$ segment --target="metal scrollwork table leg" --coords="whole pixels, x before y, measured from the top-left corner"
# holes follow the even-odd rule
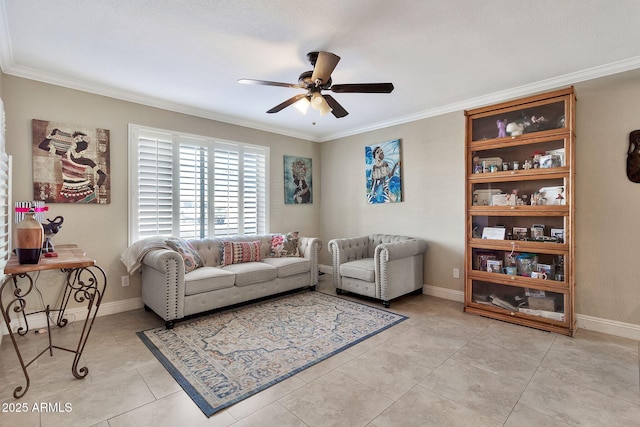
[[[21,398],[28,391],[30,384],[30,379],[27,368],[47,351],[53,357],[53,349],[63,350],[76,354],[71,368],[72,374],[79,379],[85,378],[89,371],[87,367],[77,368],[98,311],[106,286],[106,275],[103,269],[96,265],[61,269],[65,274],[64,290],[59,308],[51,309],[48,304],[43,310],[26,313],[26,298],[34,288],[34,281],[30,273],[14,274],[6,278],[0,286],[0,308],[12,342],[26,380],[26,384],[15,388],[13,394],[14,398]],[[68,319],[64,317],[68,305],[71,300],[79,304],[86,304],[86,316],[76,349],[71,349],[53,345],[51,334],[50,313],[57,312],[56,326],[63,328],[67,325]],[[16,335],[26,335],[29,329],[26,316],[44,312],[47,320],[47,329],[49,345],[31,360],[25,363],[19,347]],[[11,326],[12,320],[11,316],[12,312],[22,317],[25,325],[17,328],[15,334]],[[14,286],[9,301],[5,304],[3,300],[5,290],[12,282]],[[27,287],[23,290],[19,282],[26,278]]]

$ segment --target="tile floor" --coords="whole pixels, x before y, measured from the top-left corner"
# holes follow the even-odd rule
[[[640,377],[639,342],[583,330],[570,338],[462,313],[462,304],[422,295],[401,298],[392,304],[391,310],[410,316],[407,320],[207,419],[197,407],[135,335],[137,331],[163,325],[160,319],[142,309],[98,318],[83,357],[90,374],[83,380],[76,380],[70,373],[72,354],[58,350],[52,357],[44,355],[29,367],[31,383],[29,392],[20,401],[12,398],[13,389],[24,382],[9,336],[3,339],[0,351],[0,426],[112,426],[279,426],[560,426],[640,426]],[[77,324],[54,331],[56,342],[71,346],[79,332]],[[46,335],[31,334],[21,339],[24,349],[36,353],[46,342]],[[333,293],[326,275],[318,290]],[[26,407],[26,412],[15,411]]]

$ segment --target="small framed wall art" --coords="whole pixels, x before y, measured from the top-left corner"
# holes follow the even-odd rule
[[[284,155],[284,194],[285,204],[312,204],[313,199],[312,158]]]

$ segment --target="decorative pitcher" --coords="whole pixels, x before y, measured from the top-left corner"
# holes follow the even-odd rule
[[[31,208],[25,215],[24,219],[16,225],[16,253],[20,264],[38,264],[41,256],[44,237],[44,231],[42,226],[35,218],[35,211]]]

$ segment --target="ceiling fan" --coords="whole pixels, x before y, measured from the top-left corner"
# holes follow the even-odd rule
[[[392,83],[376,83],[332,84],[331,74],[340,60],[340,57],[330,52],[319,51],[307,53],[307,57],[313,67],[313,70],[304,72],[299,76],[297,84],[293,84],[251,79],[239,79],[239,83],[306,89],[307,93],[297,95],[288,99],[267,111],[267,113],[276,113],[289,106],[299,102],[305,110],[310,106],[320,111],[321,115],[331,112],[337,118],[345,117],[348,113],[331,95],[322,94],[322,90],[329,90],[335,93],[389,93],[393,91],[394,87]]]

